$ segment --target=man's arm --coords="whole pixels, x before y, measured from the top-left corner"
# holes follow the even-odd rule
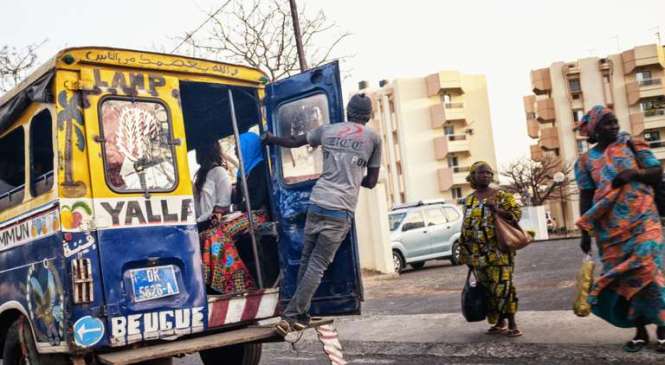
[[[363,179],[361,185],[366,188],[371,189],[373,189],[376,185],[378,180],[380,167],[369,167],[367,170],[367,174]]]
[[[308,144],[306,134],[302,134],[297,136],[281,137],[275,136],[268,132],[267,132],[262,135],[262,140],[264,144],[275,145],[288,148],[297,148]]]

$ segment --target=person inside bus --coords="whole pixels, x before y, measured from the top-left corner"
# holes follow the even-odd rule
[[[239,138],[245,176],[249,192],[248,193],[252,212],[267,208],[267,198],[268,196],[267,185],[266,164],[263,157],[263,148],[260,137],[254,132],[249,131],[241,134]],[[238,168],[238,177],[232,200],[234,205],[240,210],[246,212],[246,205],[244,197],[242,182],[240,178],[242,171]]]
[[[247,232],[249,228],[248,216],[244,214],[231,212],[231,182],[225,167],[220,144],[216,140],[205,143],[196,150],[196,160],[200,167],[195,176],[194,189],[201,246],[202,259],[204,266],[204,278],[209,289],[213,292],[223,294],[229,294],[240,293],[256,287],[254,279],[239,254],[236,243],[240,235]],[[256,213],[253,220],[258,224],[265,222],[265,214]]]

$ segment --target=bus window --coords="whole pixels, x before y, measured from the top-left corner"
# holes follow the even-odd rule
[[[18,127],[0,139],[0,211],[17,205],[23,202],[25,181],[25,149],[24,132],[23,127]]]
[[[44,109],[32,118],[30,126],[30,151],[31,155],[30,174],[31,183],[30,188],[32,196],[38,196],[50,191],[53,185],[54,170],[53,163],[52,117],[48,109]]]
[[[284,104],[278,108],[278,123],[277,132],[278,136],[295,136],[304,134],[313,129],[329,123],[328,106],[328,101],[325,94],[317,94],[312,96]],[[281,156],[282,176],[287,185],[318,178],[322,170],[322,153],[320,148],[313,148],[309,146],[305,146],[295,149],[281,148]]]
[[[103,151],[106,179],[111,189],[117,192],[143,192],[147,191],[158,192],[170,191],[175,188],[177,180],[174,150],[171,141],[171,129],[169,117],[166,109],[161,103],[150,101],[136,101],[121,99],[108,99],[102,102],[100,113],[102,131],[104,138]]]

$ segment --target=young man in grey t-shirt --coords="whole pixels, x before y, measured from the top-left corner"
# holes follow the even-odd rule
[[[321,281],[322,276],[333,259],[337,250],[348,234],[358,198],[360,186],[372,189],[377,183],[381,160],[381,138],[365,125],[370,119],[372,110],[370,99],[363,94],[355,94],[347,105],[347,122],[325,125],[298,136],[277,137],[267,133],[263,137],[265,143],[290,148],[295,148],[308,144],[314,147],[321,146],[323,154],[323,170],[310,195],[310,205],[307,214],[303,247],[297,279],[297,288],[282,315],[282,319],[276,328],[283,336],[292,329],[299,330],[304,329],[309,323],[309,310],[312,298]]]

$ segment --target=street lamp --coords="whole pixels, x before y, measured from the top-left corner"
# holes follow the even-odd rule
[[[562,214],[563,219],[564,235],[567,236],[567,228],[566,213],[564,205],[563,187],[563,183],[564,183],[566,179],[566,175],[562,172],[556,172],[553,176],[553,182],[559,186],[560,194],[560,203]]]

